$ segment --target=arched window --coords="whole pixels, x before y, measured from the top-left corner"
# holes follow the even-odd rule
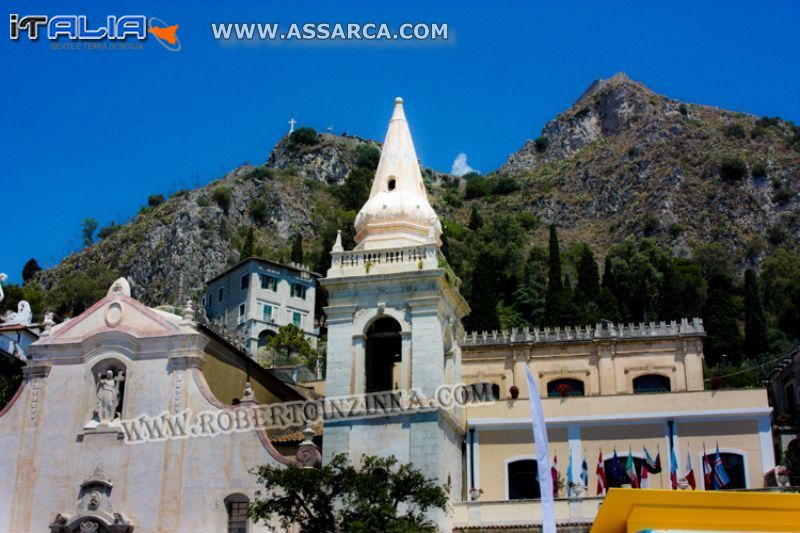
[[[722,489],[742,489],[747,488],[745,469],[745,463],[743,455],[732,452],[720,452],[720,458],[722,462],[729,481]],[[709,460],[713,463],[717,456],[709,454]],[[709,490],[714,487],[705,487]]]
[[[633,379],[633,393],[650,393],[669,392],[671,389],[670,379],[665,376],[657,374],[646,374]]]
[[[508,494],[509,500],[532,499],[539,499],[541,495],[538,478],[537,461],[530,459],[523,459],[507,463],[507,472]]]
[[[400,324],[392,318],[383,317],[374,321],[370,326],[367,333],[365,360],[366,380],[366,393],[393,390],[398,385],[401,359],[402,342],[400,334],[401,328]]]
[[[625,469],[625,465],[627,460],[627,456],[618,456],[616,462],[613,457],[604,460],[604,466],[608,488],[617,487],[628,484],[632,484],[632,480],[628,475]],[[641,474],[644,462],[642,458],[633,457],[633,460],[637,478],[641,480]]]
[[[548,397],[584,396],[585,391],[584,384],[581,380],[568,378],[551,380],[547,385],[547,389]]]
[[[266,329],[259,333],[258,338],[258,348],[262,348],[267,346],[270,338],[276,334],[274,331]]]
[[[232,494],[225,498],[225,504],[227,513],[228,533],[247,533],[248,526],[247,515],[247,510],[249,503],[249,498],[242,494]]]

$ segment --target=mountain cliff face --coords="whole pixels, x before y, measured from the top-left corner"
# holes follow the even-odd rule
[[[486,213],[529,213],[542,223],[557,223],[564,243],[579,239],[591,243],[601,256],[607,248],[630,235],[651,236],[671,246],[676,254],[689,255],[696,245],[716,241],[743,258],[743,262],[758,263],[774,246],[796,247],[800,236],[797,195],[800,190],[800,155],[797,129],[790,123],[674,101],[621,74],[593,83],[572,107],[545,125],[540,138],[528,142],[488,179],[512,179],[519,188],[511,194],[496,193],[464,199],[464,184],[426,168],[423,173],[439,216],[466,222],[473,204]],[[264,166],[241,166],[207,187],[175,193],[162,204],[143,209],[131,222],[108,230],[104,238],[37,276],[47,289],[72,272],[87,272],[99,265],[131,280],[136,297],[153,306],[200,293],[204,281],[237,261],[248,232],[252,229],[255,255],[287,259],[289,239],[301,232],[311,261],[322,252],[322,227],[342,218],[341,197],[334,194],[356,164],[359,146],[378,142],[320,133],[317,144],[297,146],[284,137],[273,150]],[[545,224],[531,224],[526,235],[528,244],[546,242]]]
[[[528,141],[497,172],[515,176],[522,184],[523,193],[507,200],[506,209],[526,209],[566,229],[567,233],[598,245],[601,250],[631,234],[652,236],[671,245],[676,253],[686,255],[698,244],[715,241],[757,263],[771,247],[783,244],[796,245],[800,236],[797,193],[800,187],[800,153],[797,148],[797,131],[792,124],[776,119],[765,119],[706,106],[685,104],[657,94],[621,73],[609,79],[594,82],[571,108],[545,125],[540,138]]]

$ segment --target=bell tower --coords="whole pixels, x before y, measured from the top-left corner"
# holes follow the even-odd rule
[[[320,284],[329,292],[326,393],[328,398],[389,390],[416,390],[431,398],[441,385],[460,383],[461,352],[457,341],[462,335],[461,319],[470,309],[459,291],[460,281],[449,267],[440,249],[441,224],[429,201],[401,100],[397,97],[368,201],[360,210],[355,220],[356,246],[352,251],[344,251],[339,235],[331,252],[333,264]],[[375,418],[355,417],[325,421],[323,455],[325,461],[344,451],[356,463],[364,455],[395,456],[402,462],[411,463],[431,478],[451,483],[451,498],[461,498],[461,445],[463,438],[463,424],[460,411],[439,409]]]

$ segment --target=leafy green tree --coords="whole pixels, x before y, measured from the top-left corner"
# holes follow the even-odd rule
[[[371,144],[360,144],[355,151],[355,162],[356,166],[368,169],[374,172],[377,168],[380,160],[381,152],[377,147]]]
[[[274,361],[272,361],[273,365],[282,365],[293,364],[300,362],[307,364],[309,358],[313,357],[313,350],[302,329],[293,324],[288,324],[280,327],[277,334],[270,337],[268,343],[271,348],[276,351],[278,355]]]
[[[475,231],[479,230],[483,225],[483,220],[477,207],[474,203],[471,208],[470,216],[469,221],[467,226],[470,230]]]
[[[298,232],[295,235],[292,240],[291,247],[291,261],[296,263],[303,264],[304,259],[303,242],[302,234]]]
[[[307,127],[300,127],[294,131],[289,135],[288,144],[291,149],[297,149],[303,146],[313,146],[319,143],[319,137],[317,133],[313,128]]]
[[[97,230],[98,224],[97,220],[91,217],[85,219],[82,223],[81,228],[81,233],[82,239],[84,246],[88,246],[92,244],[94,240],[94,232]]]
[[[636,322],[649,320],[654,318],[658,296],[658,292],[665,267],[670,258],[669,253],[658,245],[654,240],[645,238],[638,241],[629,238],[610,250],[609,254],[614,283],[614,293],[620,305],[620,312],[624,320],[631,320]]]
[[[745,356],[752,358],[768,351],[769,350],[767,334],[767,327],[758,280],[755,272],[751,269],[747,269],[744,276],[744,292],[745,318],[744,329],[745,331],[743,349]]]
[[[781,248],[763,262],[761,278],[763,285],[765,307],[775,318],[779,328],[795,339],[800,338],[800,255]]]
[[[96,265],[84,271],[77,271],[66,275],[60,278],[53,288],[47,292],[46,305],[60,317],[75,317],[99,300],[104,297],[110,286],[119,275],[104,266]]]
[[[31,280],[38,272],[42,270],[35,258],[32,258],[27,261],[23,267],[22,274],[23,285],[24,284]]]
[[[328,533],[339,532],[436,532],[436,525],[426,516],[429,511],[446,511],[449,487],[438,485],[408,464],[399,465],[395,457],[383,458],[365,455],[359,468],[350,464],[345,454],[339,454],[327,464],[317,468],[304,468],[294,465],[284,466],[262,465],[254,471],[265,492],[259,491],[249,509],[249,515],[257,522],[262,521],[266,523],[277,518],[285,530],[295,523],[302,532]]]
[[[720,272],[713,274],[708,281],[709,291],[703,315],[704,326],[707,334],[704,344],[704,351],[708,364],[714,365],[724,362],[735,365],[741,362],[742,352],[742,338],[739,321],[740,309],[733,296],[734,289],[731,278]]]
[[[11,358],[5,357],[0,357],[0,411],[4,408],[14,395],[21,385],[22,379],[22,363]]]
[[[357,167],[352,169],[346,178],[344,183],[333,191],[345,209],[358,211],[364,204],[368,200],[374,175],[374,173],[371,169],[364,167]]]
[[[662,277],[658,291],[658,319],[663,320],[678,320],[685,317],[690,318],[701,316],[706,297],[707,284],[703,276],[699,265],[690,259],[682,258],[671,258],[661,269]]]

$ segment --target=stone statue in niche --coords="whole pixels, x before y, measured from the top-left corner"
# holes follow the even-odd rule
[[[97,396],[97,410],[98,418],[100,423],[107,423],[114,420],[118,406],[120,397],[120,383],[125,380],[123,372],[118,372],[117,376],[114,376],[113,371],[109,369],[105,374],[98,374],[96,394]]]

